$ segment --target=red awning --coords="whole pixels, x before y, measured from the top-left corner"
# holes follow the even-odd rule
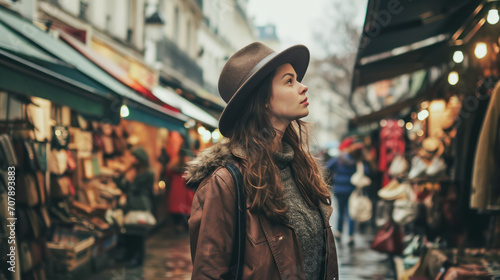
[[[65,42],[78,51],[88,59],[108,73],[116,79],[134,90],[139,93],[146,98],[156,103],[161,105],[166,108],[176,112],[180,112],[180,110],[159,100],[152,92],[147,89],[138,82],[131,78],[127,72],[112,61],[105,57],[101,55],[70,35],[61,30],[60,38]]]

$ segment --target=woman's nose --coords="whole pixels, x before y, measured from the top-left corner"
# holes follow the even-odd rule
[[[301,89],[300,94],[304,94],[308,91],[308,87],[305,85],[301,84],[302,88]]]

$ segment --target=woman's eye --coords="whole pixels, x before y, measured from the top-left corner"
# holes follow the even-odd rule
[[[292,79],[291,78],[287,80],[287,84],[292,84]]]

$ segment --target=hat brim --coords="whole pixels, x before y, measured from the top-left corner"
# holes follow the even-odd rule
[[[252,90],[265,78],[278,67],[289,62],[296,72],[298,81],[301,82],[305,74],[308,67],[310,56],[309,51],[305,45],[295,45],[279,53],[265,64],[251,76],[239,87],[225,107],[219,119],[219,129],[221,134],[226,137],[231,137],[234,125],[238,119],[248,99],[251,95]]]

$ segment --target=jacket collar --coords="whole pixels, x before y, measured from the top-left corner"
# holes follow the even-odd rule
[[[189,185],[196,188],[204,179],[212,174],[217,168],[225,166],[229,162],[234,161],[234,157],[245,159],[247,158],[247,154],[243,147],[236,145],[229,147],[227,138],[222,138],[218,143],[211,147],[204,150],[194,159],[187,164],[186,170],[184,177]],[[320,203],[319,209],[324,221],[325,228],[330,227],[329,222],[330,217],[333,211],[331,206],[326,204]],[[288,148],[293,149],[286,143],[284,143],[283,150],[286,154]]]

